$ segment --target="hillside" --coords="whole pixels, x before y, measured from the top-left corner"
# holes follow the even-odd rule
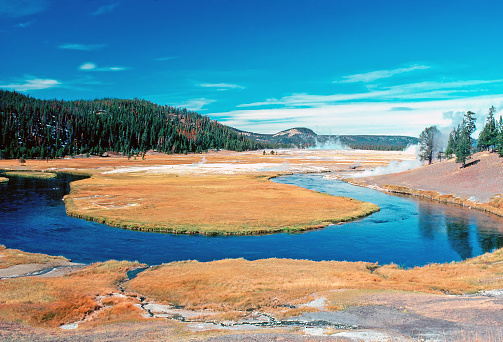
[[[199,114],[186,109],[159,105],[140,99],[106,99],[66,101],[36,99],[14,92],[0,90],[0,159],[21,158],[54,158],[80,154],[102,155],[106,151],[114,151],[128,156],[144,154],[148,149],[168,153],[178,153],[199,152],[210,149],[225,149],[238,151],[262,149],[274,146],[247,138],[233,129]]]
[[[395,189],[398,187],[405,187],[416,190],[429,191],[437,192],[444,195],[453,195],[462,199],[468,199],[473,202],[488,202],[494,195],[503,194],[503,159],[498,156],[497,153],[481,152],[473,155],[466,168],[460,168],[460,163],[455,163],[453,159],[443,162],[439,162],[408,171],[399,173],[357,179],[360,181],[370,185],[374,184],[383,187],[389,187],[391,184]]]
[[[293,128],[273,134],[262,134],[237,130],[236,131],[243,135],[261,143],[279,144],[285,147],[313,148],[318,147],[330,149],[331,148],[338,148],[345,147],[355,149],[382,150],[402,150],[409,146],[418,143],[418,138],[405,136],[371,135],[319,135],[307,128]]]

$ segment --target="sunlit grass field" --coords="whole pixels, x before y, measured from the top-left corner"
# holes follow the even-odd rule
[[[72,216],[88,219],[123,228],[179,233],[213,235],[217,234],[240,235],[270,233],[286,231],[300,231],[315,228],[320,228],[332,223],[349,221],[369,214],[378,210],[377,206],[348,198],[336,197],[303,189],[293,186],[273,183],[268,178],[254,175],[210,175],[192,176],[129,174],[115,174],[98,176],[73,183],[71,193],[65,197],[67,212]]]

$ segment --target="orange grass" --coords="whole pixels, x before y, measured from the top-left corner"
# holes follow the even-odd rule
[[[8,321],[20,321],[26,323],[51,327],[80,320],[99,307],[95,299],[96,296],[118,291],[117,284],[125,278],[127,270],[138,266],[138,263],[110,261],[103,263],[96,263],[67,275],[60,277],[48,278],[28,277],[0,280],[0,319]]]
[[[48,263],[52,261],[70,261],[62,256],[50,256],[45,254],[31,253],[25,252],[15,249],[7,249],[4,245],[0,245],[0,269],[9,267],[14,265],[23,264],[27,264],[31,263],[40,264]]]
[[[418,291],[428,293],[446,293],[459,294],[503,287],[503,248],[496,252],[458,263],[428,265],[407,270],[402,269],[395,265],[385,265],[372,271],[374,264],[359,262],[319,262],[303,260],[273,259],[250,261],[242,259],[231,259],[202,263],[193,261],[169,263],[143,272],[127,284],[128,290],[135,291],[155,300],[177,305],[182,305],[192,309],[209,309],[221,311],[247,311],[251,310],[284,311],[284,307],[308,302],[314,299],[313,294],[318,294],[339,289],[354,289]],[[338,302],[332,302],[331,307],[337,307]]]
[[[286,231],[299,231],[326,226],[331,223],[344,222],[367,215],[378,210],[377,206],[351,199],[331,196],[289,185],[272,183],[268,178],[249,175],[209,175],[191,176],[132,174],[106,174],[72,183],[71,193],[65,197],[67,213],[72,216],[96,221],[123,228],[193,234],[256,234]]]
[[[0,177],[0,184],[5,183],[6,183],[10,180],[9,179],[4,177]]]

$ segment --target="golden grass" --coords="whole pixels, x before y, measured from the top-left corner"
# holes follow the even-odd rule
[[[47,179],[52,179],[57,177],[57,174],[48,172],[40,172],[20,171],[8,171],[10,172],[5,172],[4,175],[12,177],[32,178]]]
[[[128,290],[140,293],[155,300],[176,305],[181,305],[191,309],[209,309],[221,311],[244,311],[259,310],[269,312],[284,312],[290,310],[284,308],[292,305],[297,307],[314,299],[313,294],[326,295],[331,299],[329,305],[331,309],[342,308],[351,302],[338,300],[333,290],[348,289],[416,291],[428,293],[442,293],[461,294],[503,287],[503,249],[462,262],[446,264],[435,264],[404,270],[395,265],[385,265],[374,269],[374,264],[359,262],[314,261],[282,259],[270,259],[251,261],[240,259],[230,259],[203,263],[192,261],[170,263],[140,273],[138,277],[127,283]]]
[[[8,178],[4,177],[0,177],[0,184],[5,183],[6,183],[10,180]]]
[[[111,292],[118,291],[117,284],[124,279],[128,270],[138,266],[138,263],[111,261],[96,263],[64,276],[51,278],[28,277],[0,280],[0,319],[7,321],[15,321],[50,327],[56,327],[62,324],[78,321],[84,318],[88,314],[96,310],[99,306],[95,299],[97,295],[103,295]],[[115,310],[120,312],[120,308]]]
[[[369,214],[378,210],[376,205],[347,198],[337,197],[288,185],[272,183],[267,177],[248,175],[214,175],[188,176],[137,174],[106,174],[72,183],[71,193],[65,197],[67,213],[72,216],[96,221],[123,228],[192,234],[257,234],[287,231],[300,231],[315,228],[320,228],[332,223],[349,221]]]
[[[31,263],[42,264],[57,260],[70,261],[62,256],[50,256],[45,254],[33,253],[24,252],[16,249],[7,249],[4,245],[0,245],[0,269],[9,267],[14,265],[23,264],[27,264]]]

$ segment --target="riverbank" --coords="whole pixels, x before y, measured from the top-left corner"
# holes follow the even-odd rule
[[[30,178],[45,179],[53,179],[57,177],[57,174],[49,172],[41,172],[21,171],[9,171],[3,173],[5,176],[10,177]]]
[[[456,163],[453,159],[424,166],[413,170],[392,174],[362,178],[350,178],[345,180],[353,184],[371,187],[375,189],[392,193],[415,196],[428,199],[442,203],[451,203],[491,213],[503,217],[503,168],[502,159],[495,153],[481,152],[474,155],[466,168],[461,169],[460,164]]]
[[[503,335],[500,324],[503,314],[501,302],[503,281],[499,274],[503,274],[503,249],[458,263],[436,264],[405,270],[393,265],[381,265],[359,262],[317,262],[305,260],[267,259],[252,261],[232,259],[201,263],[192,261],[171,263],[148,268],[132,279],[129,272],[145,265],[129,262],[108,261],[83,266],[65,275],[33,276],[0,280],[0,338],[42,340],[49,338],[67,341],[105,339],[110,340],[193,340],[224,341],[251,336],[258,341],[268,341],[272,336],[293,341],[304,341],[303,335],[309,335],[311,341],[344,338],[355,340],[364,337],[368,340],[384,339],[407,340],[473,340],[498,341]],[[10,265],[29,265],[33,262],[46,264],[63,258],[22,252],[1,247],[0,267],[8,260]]]

